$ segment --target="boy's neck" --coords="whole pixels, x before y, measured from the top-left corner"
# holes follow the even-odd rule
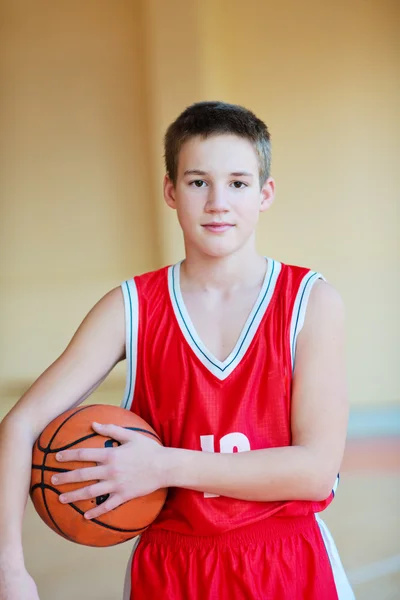
[[[181,286],[195,290],[215,290],[226,291],[245,286],[259,285],[264,279],[267,266],[267,262],[264,256],[260,256],[254,249],[251,251],[239,252],[226,257],[220,258],[201,256],[203,257],[187,255],[181,266]]]

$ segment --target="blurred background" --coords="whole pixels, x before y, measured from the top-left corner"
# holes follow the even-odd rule
[[[400,3],[396,0],[338,0],[335,4],[313,0],[83,0],[0,0],[0,418],[4,415],[36,377],[60,354],[85,314],[102,295],[128,277],[180,260],[184,252],[176,215],[164,206],[162,197],[163,157],[162,138],[166,128],[188,104],[202,100],[219,100],[246,105],[267,123],[272,136],[273,156],[272,173],[278,186],[273,208],[262,216],[258,234],[259,251],[271,257],[321,271],[343,296],[347,307],[348,367],[351,409],[348,443],[336,502],[324,513],[359,600],[392,600],[400,598],[400,490],[399,291],[399,272],[400,38]],[[38,583],[42,599],[119,599],[130,544],[105,550],[81,548],[64,541],[45,527],[28,504],[24,533],[27,565]],[[120,404],[124,388],[124,365],[119,365],[89,401]]]

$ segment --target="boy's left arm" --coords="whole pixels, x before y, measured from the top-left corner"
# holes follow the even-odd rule
[[[344,308],[341,298],[335,289],[323,281],[318,281],[311,292],[304,325],[298,337],[296,353],[296,363],[293,379],[291,428],[292,432],[292,446],[228,454],[217,454],[173,449],[169,449],[165,456],[168,473],[167,481],[168,485],[203,491],[240,499],[263,501],[292,500],[322,500],[328,497],[335,482],[343,456],[348,418],[348,406],[345,364]]]
[[[85,515],[90,518],[97,517],[131,498],[147,494],[160,487],[178,487],[251,501],[324,500],[329,496],[336,479],[344,451],[348,414],[348,404],[345,368],[344,329],[344,307],[339,294],[327,283],[318,280],[311,291],[303,328],[297,339],[295,371],[293,377],[291,422],[292,446],[225,454],[162,447],[145,437],[112,425],[103,425],[98,431],[122,442],[120,447],[107,450],[67,450],[61,460],[93,460],[101,464],[91,476],[108,481],[111,498]],[[66,502],[95,497],[97,487],[91,486],[66,494]],[[63,482],[89,480],[83,468],[58,477]]]

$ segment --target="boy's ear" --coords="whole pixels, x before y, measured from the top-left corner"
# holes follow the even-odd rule
[[[169,177],[167,173],[164,177],[163,187],[164,189],[164,198],[166,203],[170,208],[175,209],[176,209],[175,191],[175,187],[173,183]]]
[[[275,194],[275,183],[274,179],[270,177],[266,181],[262,187],[260,193],[261,199],[260,212],[263,212],[269,209],[272,204],[274,200]]]

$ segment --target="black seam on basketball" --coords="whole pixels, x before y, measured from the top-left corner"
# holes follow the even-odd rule
[[[147,525],[143,527],[139,528],[131,529],[124,529],[114,526],[105,523],[95,518],[88,520],[110,530],[118,532],[127,533],[133,533],[141,531],[147,528]],[[36,488],[47,489],[53,491],[59,496],[63,493],[52,486],[46,484],[42,484],[38,483],[31,487],[31,494]],[[75,511],[84,516],[85,512],[73,503],[68,503]],[[51,519],[56,526],[62,533],[66,537],[67,537],[56,523],[49,513]]]
[[[45,493],[45,489],[54,491],[58,495],[62,494],[57,489],[44,483],[44,472],[51,469],[45,465],[48,454],[61,451],[72,447],[78,443],[99,435],[98,433],[91,434],[75,441],[71,444],[61,448],[52,449],[51,445],[56,436],[66,422],[73,418],[75,415],[96,405],[88,405],[76,410],[63,421],[58,427],[51,438],[46,449],[41,444],[41,433],[36,442],[39,449],[44,454],[42,467],[34,466],[41,470],[41,483],[33,485],[30,491],[32,493],[36,488],[41,488],[43,504],[50,519],[63,537],[74,542],[74,540],[64,533],[51,514],[48,506]],[[106,524],[96,519],[90,519],[96,524],[113,531],[125,533],[137,533],[147,528],[147,526],[135,529],[123,529]],[[127,429],[147,434],[155,438],[161,443],[160,438],[154,433],[145,429],[134,427],[124,427]],[[72,508],[83,516],[84,512],[75,505],[70,502]],[[60,471],[63,472],[68,471],[68,469]]]
[[[88,520],[107,529],[109,529],[116,532],[129,533],[134,533],[139,532],[147,528],[147,525],[143,527],[139,528],[131,529],[123,529],[115,526],[109,525],[95,518],[91,518],[93,519]],[[83,516],[86,513],[80,509],[75,505],[72,503],[69,505],[73,508]]]
[[[76,410],[76,411],[67,417],[58,427],[51,438],[48,444],[47,448],[42,447],[40,443],[41,435],[43,434],[40,435],[37,441],[38,445],[38,447],[42,452],[49,451],[52,442],[58,433],[65,423],[77,414],[89,408],[94,405],[88,405]]]
[[[48,506],[46,497],[45,493],[45,489],[48,489],[54,491],[59,495],[62,494],[57,489],[52,487],[47,484],[43,483],[39,484],[39,483],[32,486],[31,491],[31,495],[36,488],[40,488],[42,492],[43,503],[46,509],[48,515],[54,525],[63,536],[68,540],[73,541],[67,534],[66,535],[56,522],[51,514]]]
[[[62,473],[69,472],[72,470],[70,469],[66,469],[53,467],[49,467],[42,465],[34,465],[33,463],[32,468],[33,469],[35,469],[44,471]]]
[[[68,539],[70,539],[61,529],[58,525],[54,520],[50,512],[48,507],[47,502],[45,495],[45,488],[43,487],[41,488],[42,494],[42,498],[43,504],[46,510],[49,517],[61,534]],[[65,423],[76,414],[89,407],[83,407],[76,411],[62,422],[53,435],[49,442],[48,447],[50,447],[52,442],[57,434]],[[45,467],[45,463],[47,459],[48,452],[43,448],[44,455],[43,460],[43,467]],[[43,468],[41,472],[41,478],[42,486],[44,486],[44,475],[45,469]],[[38,441],[38,446],[40,449],[39,439]]]
[[[95,518],[89,520],[107,529],[109,529],[113,531],[125,533],[134,533],[139,532],[147,528],[147,525],[143,527],[132,529],[125,529],[110,525],[107,524]],[[86,513],[80,509],[75,505],[72,503],[69,505],[73,508],[83,516]]]
[[[73,447],[77,444],[85,441],[92,438],[99,436],[100,434],[96,433],[92,433],[80,438],[69,444],[61,447],[52,448],[48,447],[47,448],[41,447],[38,442],[38,449],[47,454],[48,453],[54,453],[64,451],[69,449]],[[123,427],[129,430],[148,434],[155,438],[161,443],[160,438],[154,433],[148,430],[142,428],[132,427]],[[49,443],[51,444],[52,439]]]
[[[76,440],[70,444],[64,446],[52,448],[43,448],[39,446],[38,445],[39,449],[47,454],[55,453],[63,451],[68,449],[72,447],[78,443],[80,443],[87,440],[88,439],[99,436],[99,434],[95,433],[93,433]]]
[[[146,433],[157,439],[160,443],[162,443],[160,438],[157,434],[145,429],[136,427],[126,427],[124,428],[133,431],[144,433]]]

